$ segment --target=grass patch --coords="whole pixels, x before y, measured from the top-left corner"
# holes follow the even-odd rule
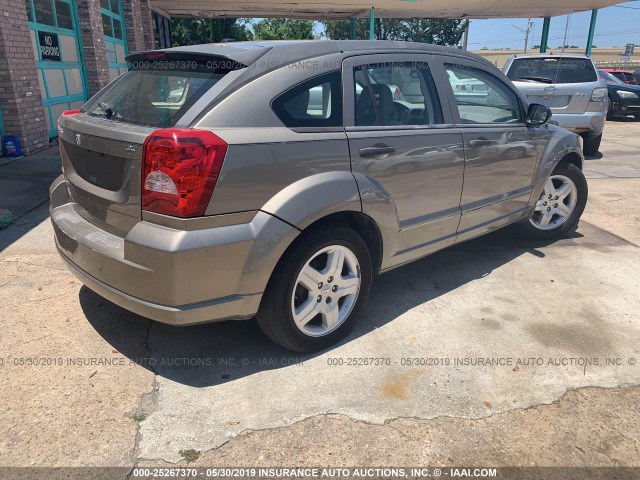
[[[187,450],[180,450],[179,453],[187,462],[188,463],[190,463],[198,459],[200,455],[200,451],[197,451],[193,449],[189,449]]]
[[[142,412],[138,412],[133,415],[133,420],[137,422],[141,422],[145,420],[147,417],[147,415],[146,414]]]

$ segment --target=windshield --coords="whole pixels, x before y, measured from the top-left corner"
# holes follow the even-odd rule
[[[543,83],[584,83],[597,81],[597,76],[595,70],[591,61],[583,58],[558,57],[528,58],[515,58],[506,75],[513,81],[521,80],[524,81],[535,81]]]
[[[117,121],[162,128],[174,126],[180,117],[206,92],[225,75],[224,74],[196,69],[189,71],[142,69],[131,69],[118,79],[111,88],[98,98],[88,111],[88,115],[101,116]]]
[[[619,79],[613,75],[607,72],[603,71],[598,71],[601,80],[608,84],[623,84],[623,82]]]

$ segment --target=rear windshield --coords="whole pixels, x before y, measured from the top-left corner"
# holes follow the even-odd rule
[[[521,80],[524,81],[535,81],[545,83],[584,83],[597,81],[597,75],[592,62],[586,59],[578,58],[563,58],[559,57],[529,58],[515,58],[506,75],[513,81]]]
[[[90,115],[107,117],[112,120],[141,125],[163,128],[174,126],[188,109],[226,74],[206,66],[188,62],[183,62],[187,67],[183,71],[162,67],[158,68],[159,62],[138,62],[145,68],[137,68],[135,63],[131,69],[119,78],[110,89],[100,96],[87,112]]]

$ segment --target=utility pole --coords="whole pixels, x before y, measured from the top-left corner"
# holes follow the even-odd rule
[[[525,35],[524,48],[524,53],[528,52],[527,51],[528,43],[529,33],[532,27],[532,22],[530,17],[527,22],[527,27]]]
[[[516,25],[510,23],[508,24],[525,34],[524,49],[524,53],[528,52],[527,51],[528,45],[528,40],[530,31],[534,28],[534,22],[533,22],[530,17],[527,22],[527,26],[526,29],[524,29]]]

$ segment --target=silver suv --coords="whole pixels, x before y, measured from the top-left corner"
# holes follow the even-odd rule
[[[504,66],[503,71],[525,95],[529,102],[543,104],[550,108],[553,113],[553,118],[561,127],[581,135],[584,140],[584,153],[589,155],[598,152],[605,123],[608,95],[606,85],[600,80],[595,66],[590,58],[584,55],[568,54],[557,55],[551,54],[519,54],[511,57]]]
[[[51,218],[60,255],[85,285],[118,305],[149,318],[176,325],[255,317],[268,337],[291,350],[313,352],[343,338],[354,325],[367,298],[374,276],[447,247],[514,223],[527,237],[553,240],[576,226],[585,206],[588,188],[581,170],[583,159],[578,136],[546,122],[551,112],[543,105],[528,104],[506,77],[480,57],[453,49],[418,44],[378,41],[325,41],[315,42],[238,43],[186,47],[129,55],[130,70],[92,98],[80,111],[66,111],[58,123],[63,173],[51,186]],[[412,94],[394,99],[395,88]],[[462,88],[456,78],[476,88]]]

